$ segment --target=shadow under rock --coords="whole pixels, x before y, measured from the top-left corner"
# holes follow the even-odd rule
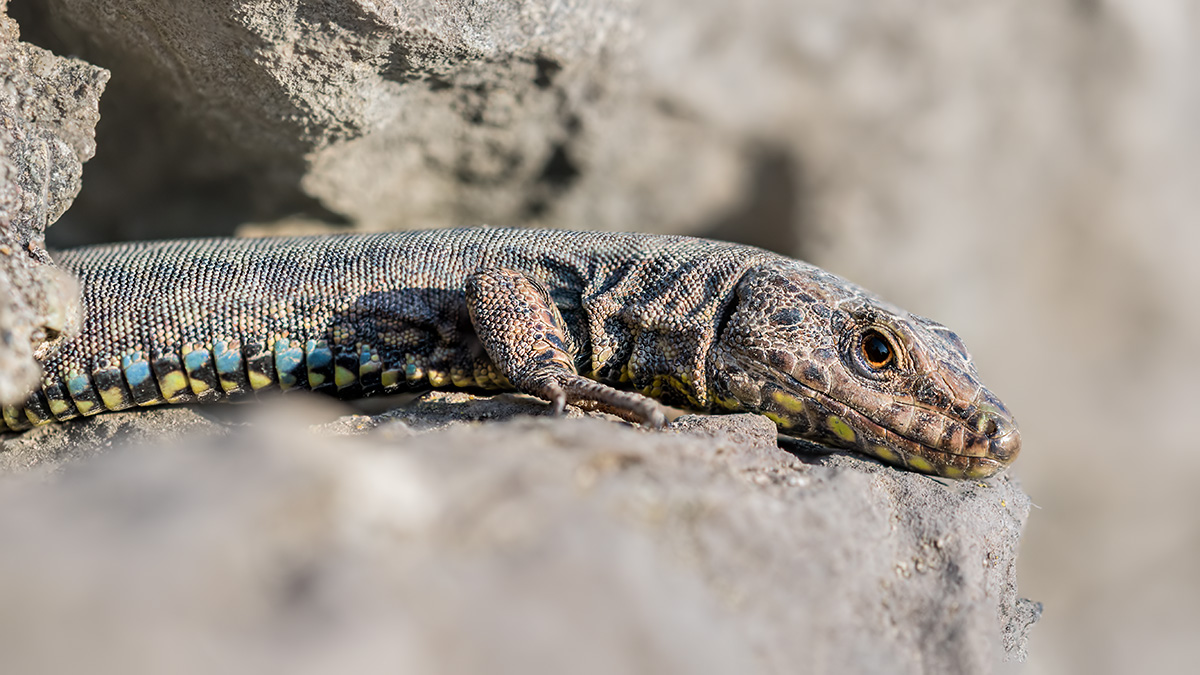
[[[810,253],[807,246],[803,171],[800,162],[788,149],[775,146],[763,146],[749,150],[751,169],[742,203],[699,230],[699,236],[755,246],[790,256],[804,257]]]

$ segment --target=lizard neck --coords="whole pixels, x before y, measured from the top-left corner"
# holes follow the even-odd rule
[[[713,256],[684,266],[675,274],[664,277],[660,269],[640,280],[630,273],[604,292],[588,298],[583,303],[589,330],[590,358],[581,358],[585,365],[581,371],[598,380],[634,390],[673,406],[695,410],[713,410],[709,357],[735,298],[734,288],[749,268],[746,260],[731,265],[728,260]]]

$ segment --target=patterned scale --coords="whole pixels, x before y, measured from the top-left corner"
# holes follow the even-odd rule
[[[56,262],[80,279],[85,317],[80,333],[44,362],[44,381],[22,406],[3,407],[4,422],[11,430],[136,406],[214,401],[274,389],[306,389],[348,398],[432,387],[503,389],[512,387],[479,346],[463,304],[463,286],[469,274],[487,266],[525,271],[540,280],[561,310],[574,342],[580,345],[579,371],[637,385],[661,395],[664,369],[650,334],[639,340],[630,318],[619,315],[634,294],[658,305],[678,305],[684,312],[715,311],[720,288],[693,298],[677,280],[692,274],[702,289],[716,268],[732,279],[752,261],[770,255],[757,249],[687,238],[608,233],[471,228],[422,232],[251,239],[203,239],[104,245],[60,252]],[[705,396],[682,385],[697,364],[679,362],[665,366],[667,381],[693,403]]]

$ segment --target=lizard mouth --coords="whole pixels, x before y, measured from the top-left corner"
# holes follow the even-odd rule
[[[985,445],[986,454],[965,454],[930,445],[904,435],[877,422],[858,410],[828,395],[789,377],[785,385],[769,384],[763,386],[759,412],[774,420],[782,433],[862,452],[888,463],[920,472],[955,478],[982,479],[993,475],[1011,463],[1019,447],[1019,432],[1014,426]],[[949,426],[967,428],[964,422],[944,416]]]

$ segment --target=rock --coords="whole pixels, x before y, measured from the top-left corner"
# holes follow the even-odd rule
[[[149,11],[137,0],[48,0],[22,9],[40,41],[119,72],[104,125],[113,156],[97,158],[76,221],[75,242],[227,231],[247,220],[267,221],[296,211],[366,229],[543,223],[562,227],[718,234],[794,253],[819,253],[841,264],[841,250],[857,251],[863,240],[888,239],[874,248],[885,255],[928,222],[939,230],[981,217],[978,201],[994,199],[998,217],[982,236],[1013,219],[1003,212],[1030,189],[1043,201],[1080,173],[1070,153],[1032,164],[1028,155],[1057,140],[1084,149],[1101,121],[1095,118],[1107,94],[1074,84],[1107,75],[1106,47],[1121,42],[1118,22],[1091,3],[1046,3],[1033,12],[968,1],[953,14],[821,0],[744,2],[599,0],[515,3],[337,0],[316,3],[167,0]],[[979,93],[979,83],[1006,94],[1002,103]],[[948,183],[972,198],[947,196]]]
[[[77,319],[78,291],[72,280],[52,267],[44,242],[44,230],[64,213],[80,189],[82,166],[96,151],[92,132],[98,118],[98,99],[108,78],[108,72],[75,59],[61,58],[19,40],[17,24],[6,15],[6,0],[0,0],[0,291],[0,404],[20,403],[41,374],[33,355],[38,348],[48,349],[56,336],[70,330]]]
[[[0,669],[7,671],[220,672],[616,672],[719,673],[988,672],[1003,652],[1019,657],[1036,608],[1016,596],[1013,562],[1030,501],[1007,476],[986,484],[935,480],[843,454],[793,455],[779,449],[771,423],[752,415],[680,418],[667,432],[649,432],[607,419],[542,417],[545,405],[522,398],[483,400],[460,394],[430,394],[413,408],[351,418],[311,435],[283,405],[248,423],[216,423],[217,436],[179,432],[175,425],[197,413],[181,408],[141,418],[140,428],[175,433],[171,442],[144,435],[132,443],[110,414],[75,424],[81,446],[112,444],[118,448],[60,465],[49,482],[37,472],[0,482],[0,597]],[[35,447],[8,442],[5,455],[25,455]]]
[[[835,49],[859,49],[855,40],[824,41],[808,26],[822,2],[782,3],[761,0],[743,13],[719,2],[545,1],[512,4],[412,1],[390,6],[364,0],[333,0],[321,3],[163,2],[151,13],[134,1],[51,0],[24,9],[40,40],[56,49],[78,53],[121,74],[107,99],[112,107],[102,130],[115,154],[97,159],[66,242],[226,233],[248,220],[265,221],[300,212],[363,230],[542,223],[559,227],[719,234],[794,252],[810,213],[807,165],[832,155],[824,126],[836,115],[854,114],[854,101],[827,101]],[[828,31],[863,32],[885,43],[889,27],[853,11]],[[838,128],[834,138],[860,139],[859,129]]]
[[[126,0],[100,4],[55,0],[25,8],[27,23],[39,26],[41,40],[59,50],[77,53],[122,75],[109,95],[108,146],[122,149],[109,160],[102,154],[89,177],[89,189],[101,191],[72,217],[84,220],[74,240],[168,235],[214,227],[211,222],[237,218],[223,209],[253,201],[241,213],[285,214],[306,209],[346,219],[366,228],[518,222],[549,213],[576,188],[593,123],[601,124],[621,103],[605,91],[615,85],[611,62],[630,33],[631,7],[621,2],[484,4],[412,2],[397,6],[357,0],[312,3],[166,2],[153,11]],[[180,183],[208,185],[208,205],[189,221],[185,210],[162,205],[162,195]],[[591,202],[606,184],[602,166],[587,171]],[[646,149],[665,144],[643,133]]]
[[[87,423],[43,426],[4,438],[0,458],[0,474],[33,471],[41,473],[55,473],[82,459],[106,452],[113,447],[137,443],[154,443],[170,446],[213,435],[222,436],[226,430],[222,424],[205,417],[195,408],[181,406],[119,412],[88,419]]]

